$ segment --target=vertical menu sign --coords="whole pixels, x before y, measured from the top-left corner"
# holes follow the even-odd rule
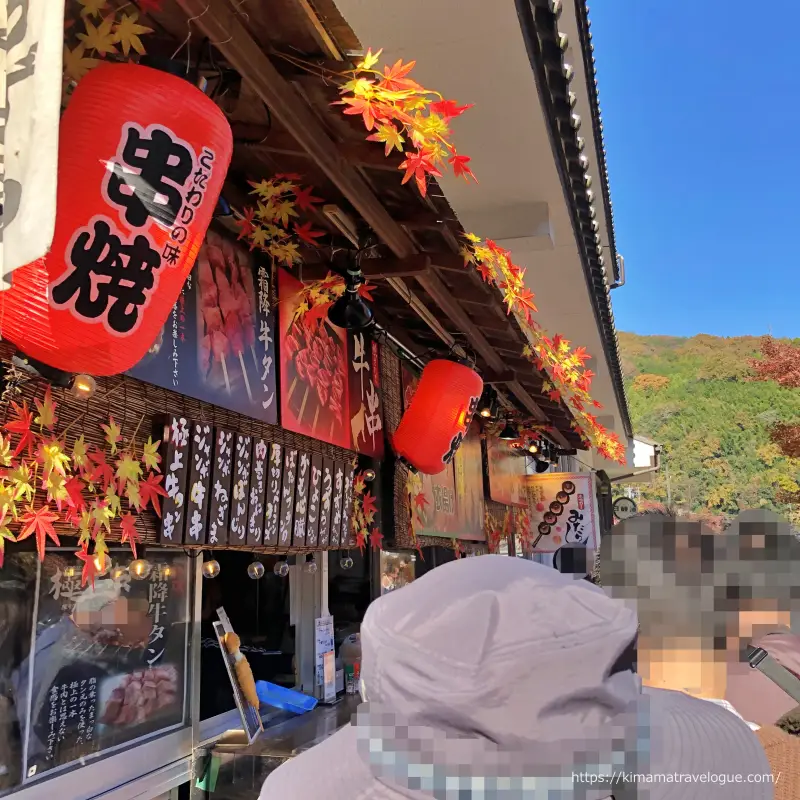
[[[362,454],[382,459],[384,452],[384,439],[380,385],[379,345],[360,333],[350,332],[348,336],[349,340],[349,366],[350,434],[351,448]]]
[[[335,464],[336,463],[326,457],[323,461],[320,506],[319,531],[319,544],[322,549],[328,547],[330,539],[333,493]]]
[[[187,515],[184,541],[188,544],[204,544],[206,540],[211,477],[213,430],[208,423],[195,423],[192,427],[192,436],[189,469]]]
[[[312,456],[308,500],[308,510],[306,531],[308,547],[316,547],[319,540],[320,510],[322,491],[323,457],[316,453]]]
[[[278,541],[278,529],[280,513],[283,459],[283,449],[281,444],[273,442],[270,446],[268,469],[268,478],[265,503],[265,523],[263,540],[264,546],[275,546]]]
[[[296,483],[293,545],[303,547],[306,543],[306,528],[308,505],[308,496],[311,467],[311,458],[308,453],[302,452],[299,455]]]
[[[209,513],[208,544],[226,544],[228,536],[227,532],[229,516],[233,461],[233,432],[218,428],[215,433],[212,477],[212,488]]]
[[[342,517],[341,540],[342,546],[355,546],[355,537],[352,524],[353,506],[353,495],[355,468],[351,463],[345,467],[344,476],[344,484],[342,506]]]
[[[341,534],[344,493],[344,473],[345,469],[343,464],[336,461],[334,470],[331,521],[330,544],[333,547],[339,547],[341,543]]]
[[[162,439],[166,442],[166,452],[164,461],[166,473],[164,487],[167,493],[163,503],[161,531],[160,532],[159,543],[181,544],[183,540],[183,531],[189,454],[190,422],[185,417],[169,417]]]
[[[250,491],[248,511],[248,520],[247,541],[248,545],[261,545],[264,526],[264,506],[266,491],[266,484],[268,461],[268,445],[266,441],[258,438],[255,442],[253,449],[252,467],[250,481]]]
[[[234,454],[233,483],[230,523],[230,544],[245,544],[247,529],[248,492],[250,478],[252,447],[252,439],[248,436],[237,434]]]
[[[281,495],[279,534],[279,547],[288,548],[291,544],[293,514],[298,454],[297,449],[287,447],[285,450],[283,484]]]
[[[275,399],[276,381],[274,331],[275,322],[270,301],[270,276],[264,263],[259,263],[257,273],[258,285],[257,289],[259,333],[258,338],[258,346],[261,363],[260,378],[262,385],[262,394],[260,400],[265,420],[274,424],[278,422],[277,405]]]

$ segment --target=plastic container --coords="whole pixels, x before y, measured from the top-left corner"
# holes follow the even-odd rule
[[[317,705],[317,699],[296,691],[265,681],[256,681],[256,692],[261,703],[295,714],[302,714],[313,710]]]

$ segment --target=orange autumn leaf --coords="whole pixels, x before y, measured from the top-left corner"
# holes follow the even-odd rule
[[[22,541],[34,535],[40,562],[44,560],[46,544],[46,539],[50,538],[55,545],[60,547],[60,541],[52,524],[59,520],[59,515],[50,510],[49,503],[34,511],[32,506],[28,506],[28,510],[21,520],[22,529],[16,541]]]
[[[121,540],[121,544],[129,543],[134,559],[137,559],[137,551],[136,547],[140,540],[139,536],[136,530],[136,518],[129,512],[121,516],[121,527],[122,531]]]

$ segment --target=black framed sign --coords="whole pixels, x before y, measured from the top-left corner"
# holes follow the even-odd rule
[[[248,545],[261,545],[264,526],[264,506],[266,491],[269,447],[268,443],[263,439],[257,439],[254,444],[253,451],[248,510],[248,520],[247,541]]]
[[[283,468],[283,448],[281,444],[272,442],[270,446],[268,469],[268,478],[265,502],[265,518],[263,542],[265,546],[275,546],[278,542],[278,534],[280,515]]]
[[[188,492],[185,533],[185,543],[190,544],[206,544],[211,478],[213,431],[211,424],[194,422],[192,426],[188,482],[187,486]]]
[[[319,531],[319,546],[324,548],[328,546],[330,539],[333,494],[334,490],[334,482],[335,462],[327,458],[323,458],[320,506]]]
[[[250,436],[237,434],[234,455],[233,482],[231,508],[229,544],[246,544],[248,500],[253,442]]]
[[[308,499],[308,508],[306,528],[306,542],[309,547],[317,547],[319,536],[320,514],[323,467],[323,459],[322,455],[314,454],[311,459],[311,466]]]
[[[209,512],[208,544],[226,544],[228,537],[228,526],[230,506],[233,465],[233,432],[219,428],[215,430],[212,475],[212,482]]]
[[[345,465],[340,462],[335,462],[333,480],[333,489],[331,519],[330,546],[337,547],[341,546],[342,519],[343,511]]]
[[[306,546],[306,530],[308,507],[308,496],[311,468],[311,458],[309,454],[301,451],[298,457],[298,465],[295,494],[295,504],[293,534],[293,546]]]
[[[165,476],[164,488],[168,494],[163,503],[160,535],[159,539],[160,543],[179,544],[183,543],[183,532],[186,508],[186,500],[191,422],[185,417],[172,416],[168,418],[164,427],[162,439],[165,452],[163,461]]]
[[[294,448],[285,447],[283,483],[281,494],[279,533],[279,547],[288,548],[291,544],[295,491],[298,460],[298,450]]]

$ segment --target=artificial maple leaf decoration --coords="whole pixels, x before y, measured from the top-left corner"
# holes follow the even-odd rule
[[[100,63],[99,59],[86,57],[86,48],[81,44],[70,50],[65,45],[63,55],[63,65],[64,73],[69,80],[77,83],[90,71]]]
[[[93,589],[95,576],[98,574],[98,568],[96,562],[97,558],[96,554],[89,554],[88,547],[79,549],[75,554],[78,559],[83,562],[83,566],[81,578],[81,585],[84,586],[90,582]]]
[[[125,452],[116,462],[117,469],[115,474],[118,484],[120,493],[127,482],[138,482],[142,474],[142,469],[141,462],[137,459],[133,457],[131,453]]]
[[[141,12],[147,14],[162,11],[163,0],[137,0],[137,4]]]
[[[11,532],[7,525],[7,513],[4,509],[0,514],[0,568],[2,568],[4,562],[5,548],[5,542],[7,541],[16,542],[17,540]]]
[[[149,437],[147,442],[143,446],[142,462],[146,468],[160,473],[161,455],[158,453],[161,446],[161,441],[153,442],[152,437]]]
[[[414,499],[415,505],[420,512],[424,511],[426,506],[430,504],[424,493],[418,493]]]
[[[78,0],[79,5],[82,7],[80,13],[82,17],[88,16],[99,17],[101,11],[107,7],[107,0]]]
[[[0,466],[5,467],[11,466],[12,460],[12,452],[9,440],[6,440],[0,433]]]
[[[83,493],[85,486],[83,482],[78,477],[73,475],[63,486],[67,493],[69,506],[77,512],[82,512],[86,505],[85,499]]]
[[[129,511],[120,518],[122,531],[121,540],[122,544],[129,542],[134,560],[137,558],[137,551],[136,547],[140,540],[139,536],[136,530],[136,519]]]
[[[22,541],[35,534],[37,550],[40,561],[44,561],[47,537],[59,548],[60,542],[53,524],[59,520],[59,515],[51,510],[48,503],[36,510],[30,505],[21,520],[22,527],[16,541]]]
[[[376,499],[368,490],[363,496],[361,508],[362,512],[368,523],[371,523],[377,511],[375,503],[376,503]]]
[[[143,56],[146,52],[139,37],[142,35],[153,32],[154,29],[138,24],[138,14],[134,12],[130,14],[122,13],[114,31],[113,42],[121,45],[124,55],[128,56],[131,49]]]
[[[378,550],[382,549],[382,545],[383,535],[380,531],[380,529],[376,527],[371,532],[369,536],[370,548]]]
[[[114,472],[110,466],[106,462],[105,454],[99,450],[95,450],[90,456],[93,465],[88,476],[89,480],[92,484],[100,483],[102,487],[103,492],[107,491],[108,487],[114,483]]]
[[[33,418],[32,412],[30,412],[27,405],[27,401],[23,400],[22,407],[12,401],[11,406],[12,406],[14,418],[4,426],[6,431],[19,435],[19,439],[16,447],[13,453],[13,457],[19,455],[22,451],[27,449],[28,455],[32,455],[33,449],[35,442],[34,435],[31,429]]]
[[[295,205],[302,211],[306,212],[314,210],[314,205],[319,204],[324,202],[322,198],[313,196],[313,186],[309,186],[303,189],[299,188],[295,189]]]
[[[157,516],[161,517],[161,513],[159,497],[167,497],[168,493],[160,484],[163,479],[162,475],[157,475],[150,473],[147,478],[139,482],[139,490],[143,509],[150,503]]]
[[[34,423],[38,424],[40,432],[44,429],[52,430],[57,421],[56,413],[57,405],[52,399],[50,386],[48,385],[45,392],[44,399],[40,402],[36,397],[34,401],[38,414],[34,419]]]
[[[96,27],[90,22],[88,18],[84,18],[85,33],[80,33],[76,36],[83,44],[86,50],[97,53],[101,56],[118,53],[114,43],[113,23],[114,19],[110,16],[101,21],[100,25]]]
[[[43,467],[45,479],[54,472],[66,477],[66,471],[70,461],[69,456],[64,452],[62,443],[56,441],[52,441],[47,443],[43,442],[39,449],[37,460]]]
[[[33,500],[35,490],[33,486],[33,482],[31,470],[25,462],[20,462],[18,467],[8,472],[8,478],[14,489],[15,497],[15,501],[24,500],[30,504]]]
[[[316,239],[325,235],[324,231],[313,230],[311,221],[301,225],[295,224],[294,229],[295,233],[299,238],[302,241],[312,246],[317,246]]]
[[[110,446],[112,455],[116,455],[118,448],[118,444],[121,439],[121,428],[116,423],[113,416],[109,416],[109,421],[107,425],[101,425],[102,430],[106,433],[105,440]]]

